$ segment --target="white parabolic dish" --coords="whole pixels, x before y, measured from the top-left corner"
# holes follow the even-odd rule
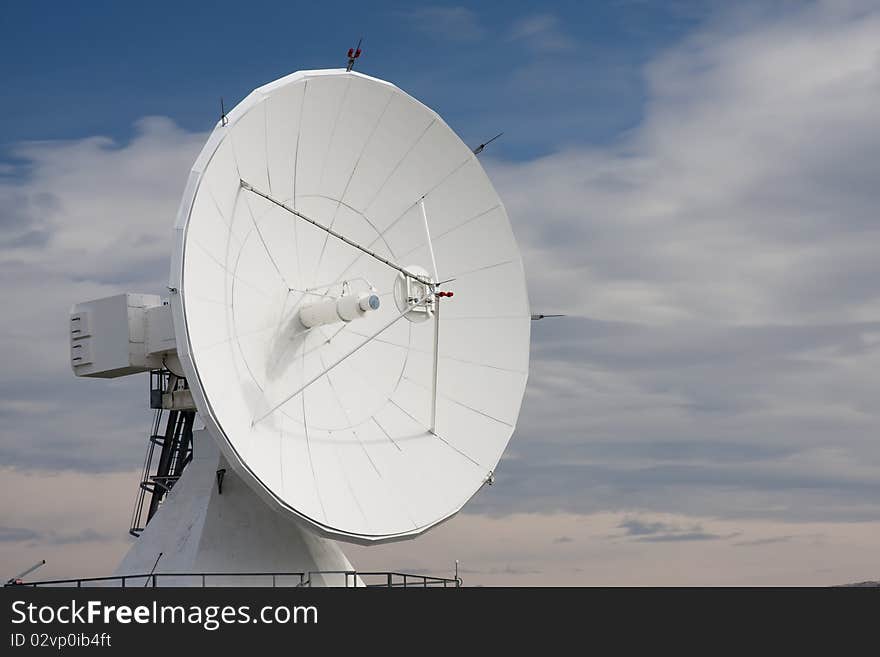
[[[528,372],[530,314],[521,259],[505,209],[475,155],[437,114],[391,84],[352,71],[300,71],[255,90],[219,122],[193,167],[179,211],[170,285],[178,352],[200,414],[232,467],[271,504],[327,536],[359,543],[412,538],[456,513],[491,476],[516,425]],[[400,272],[290,212],[280,202],[411,272],[423,272],[455,296],[436,300],[441,309],[435,321],[421,321],[400,296]],[[353,321],[305,328],[297,318],[304,303],[365,292],[379,296],[380,306]],[[434,406],[434,329],[437,333],[436,401]]]

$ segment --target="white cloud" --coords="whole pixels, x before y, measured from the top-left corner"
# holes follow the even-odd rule
[[[388,568],[391,563],[407,572],[429,572],[451,577],[455,559],[460,559],[460,572],[466,585],[511,586],[685,586],[736,585],[834,585],[877,578],[872,554],[880,545],[876,523],[780,523],[763,521],[736,522],[673,514],[594,513],[590,514],[548,513],[536,514],[518,513],[502,517],[462,515],[413,542],[374,547],[345,548],[355,566],[364,570]],[[620,526],[636,522],[658,533],[630,537]]]
[[[528,252],[533,295],[553,306],[607,319],[645,321],[719,321],[747,324],[767,322],[865,320],[880,319],[880,292],[870,281],[880,270],[873,248],[878,235],[875,182],[880,174],[878,114],[880,99],[880,14],[841,13],[818,9],[795,16],[725,32],[723,26],[695,35],[651,64],[646,72],[649,95],[644,121],[622,142],[605,149],[579,149],[519,165],[494,167],[494,173]],[[547,263],[565,256],[566,272],[578,285],[565,287],[556,277],[561,268]]]
[[[479,40],[486,35],[486,31],[481,24],[478,15],[470,9],[459,6],[452,7],[430,6],[425,6],[397,13],[412,24],[418,30],[439,39],[462,42]]]
[[[354,565],[361,570],[391,570],[452,576],[458,558],[465,585],[829,585],[876,578],[876,555],[880,542],[877,523],[733,521],[710,517],[630,512],[613,513],[517,513],[501,517],[463,513],[417,540],[381,546],[343,546]],[[16,495],[0,495],[0,569],[8,578],[43,558],[48,562],[31,579],[103,576],[110,574],[132,542],[126,531],[137,472],[130,471],[96,477],[88,473],[0,470],[4,490],[16,490]],[[639,541],[650,536],[675,536],[679,540]],[[627,527],[649,533],[632,536]]]
[[[562,30],[558,16],[546,14],[532,15],[519,19],[513,23],[509,31],[509,40],[523,44],[530,49],[539,53],[558,53],[573,50],[576,46],[576,42]]]
[[[147,117],[135,125],[136,133],[130,143],[120,146],[108,138],[98,137],[66,142],[27,142],[13,149],[13,156],[29,164],[25,182],[13,178],[0,186],[0,198],[3,202],[4,247],[0,255],[0,268],[17,267],[24,272],[72,279],[97,285],[124,285],[128,280],[166,282],[171,225],[189,168],[206,136],[184,132],[166,117]]]
[[[565,312],[592,319],[547,320],[535,325],[533,369],[523,416],[507,467],[517,493],[502,501],[504,508],[562,508],[589,511],[627,506],[741,516],[875,518],[880,514],[880,450],[877,445],[880,352],[874,338],[880,324],[879,192],[880,164],[880,12],[853,5],[822,4],[783,15],[719,19],[653,61],[646,71],[648,98],[643,121],[620,142],[601,148],[574,149],[522,164],[492,162],[491,171],[513,219],[524,252],[533,308],[541,312]]]
[[[0,446],[3,463],[35,467],[71,467],[94,470],[127,468],[143,446],[149,419],[144,381],[75,381],[68,362],[67,313],[73,303],[127,291],[162,293],[167,283],[173,221],[187,174],[206,136],[182,131],[168,119],[155,117],[139,120],[133,140],[121,146],[102,136],[65,142],[31,142],[18,145],[12,154],[27,165],[0,183],[0,279],[0,304],[7,312],[3,335],[4,362],[0,379],[0,414],[5,426]]]

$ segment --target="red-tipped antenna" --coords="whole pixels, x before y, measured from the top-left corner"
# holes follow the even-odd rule
[[[358,42],[357,47],[349,49],[347,54],[348,60],[346,71],[349,72],[353,69],[356,59],[359,58],[362,52],[361,47],[362,42],[364,38],[361,37]]]

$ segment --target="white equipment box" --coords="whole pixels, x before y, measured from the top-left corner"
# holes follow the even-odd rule
[[[168,354],[176,352],[176,346],[170,308],[159,295],[127,293],[77,304],[71,310],[70,325],[71,366],[76,376],[106,378],[113,378],[160,368]]]

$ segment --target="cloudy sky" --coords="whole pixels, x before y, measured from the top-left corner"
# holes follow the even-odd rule
[[[128,7],[30,2],[6,7],[0,20],[0,55],[6,63],[0,97],[0,303],[6,311],[0,335],[0,575],[9,576],[44,557],[44,577],[109,573],[130,544],[126,530],[150,422],[146,378],[76,381],[69,370],[65,323],[71,303],[126,291],[161,293],[167,281],[172,222],[189,168],[218,115],[221,95],[229,107],[253,88],[295,69],[337,66],[360,35],[366,37],[359,70],[390,80],[438,110],[469,144],[505,131],[481,156],[509,211],[523,253],[534,312],[567,312],[570,317],[533,324],[531,376],[519,424],[493,485],[480,493],[460,516],[415,542],[348,550],[356,566],[448,572],[457,557],[468,584],[829,584],[880,577],[880,1],[749,3],[615,1],[600,3],[475,3],[464,6],[405,3],[310,6],[224,3]]]

